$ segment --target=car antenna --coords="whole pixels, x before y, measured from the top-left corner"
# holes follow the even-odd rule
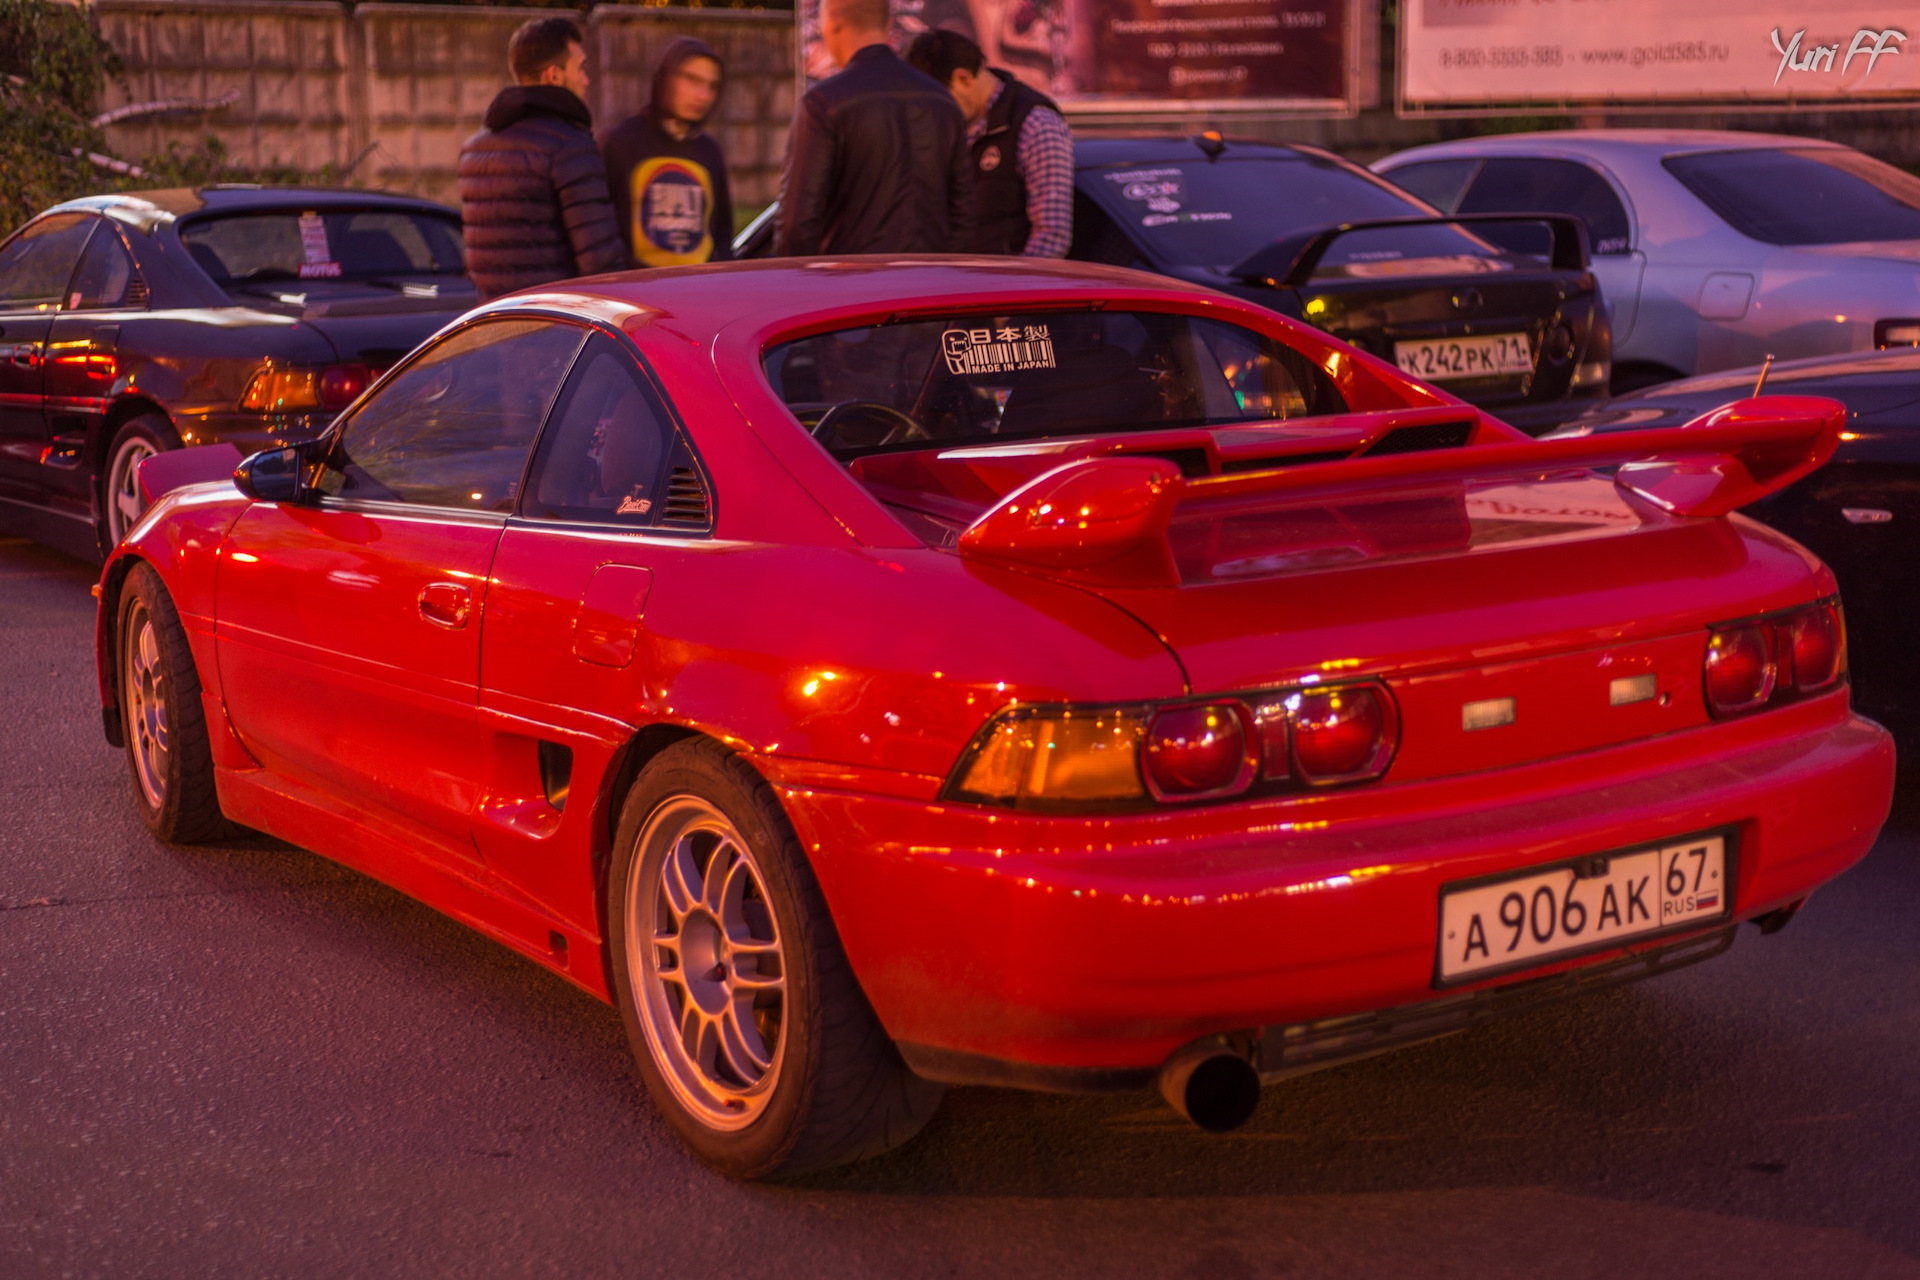
[[[1752,396],[1759,397],[1765,385],[1770,369],[1775,357],[1772,353],[1768,353],[1765,358],[1756,381]]]
[[[1211,161],[1217,159],[1224,151],[1227,145],[1218,130],[1207,130],[1196,136],[1193,141]]]

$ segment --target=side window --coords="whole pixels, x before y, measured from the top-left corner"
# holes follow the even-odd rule
[[[1325,374],[1299,353],[1246,330],[1226,325],[1196,326],[1219,372],[1219,382],[1205,378],[1202,385],[1222,387],[1231,403],[1219,406],[1209,403],[1208,414],[1212,420],[1230,419],[1235,414],[1246,420],[1281,420],[1316,414],[1342,413],[1347,409],[1342,397]],[[1209,402],[1218,397],[1210,391]]]
[[[144,294],[144,286],[136,288],[137,275],[133,261],[117,231],[103,220],[87,244],[68,288],[66,307],[71,310],[116,308],[128,305],[130,297]]]
[[[653,526],[664,514],[669,469],[675,460],[677,432],[631,355],[603,335],[593,335],[580,355],[542,438],[531,472],[522,514],[529,517]]]
[[[1399,167],[1381,176],[1444,213],[1459,212],[1459,204],[1469,181],[1482,162],[1477,157],[1420,162]]]
[[[512,319],[481,323],[459,331],[408,364],[346,422],[320,483],[323,491],[342,497],[481,511],[511,511],[528,455],[552,397],[582,341],[582,329],[557,322]]]
[[[11,310],[51,311],[58,308],[80,253],[97,220],[90,215],[72,214],[46,218],[34,223],[0,248],[0,309]]]
[[[1551,212],[1577,215],[1586,222],[1594,254],[1627,253],[1630,248],[1631,227],[1625,209],[1605,179],[1586,165],[1567,160],[1520,158],[1489,158],[1456,211],[1468,213]]]

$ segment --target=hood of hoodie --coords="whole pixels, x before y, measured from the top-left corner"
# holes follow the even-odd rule
[[[705,41],[692,36],[682,36],[673,40],[664,51],[656,68],[652,82],[648,112],[660,123],[669,79],[678,68],[691,58],[700,57],[711,59],[719,69],[721,80],[720,91],[724,91],[726,75],[726,64],[715,48]],[[691,122],[690,134],[700,132],[712,115],[714,108],[710,108],[706,116],[699,121]],[[719,102],[716,93],[715,108]]]
[[[586,130],[591,130],[591,114],[585,103],[570,90],[554,85],[512,85],[500,91],[489,106],[483,123],[488,130],[497,132],[531,116],[545,115],[559,118]]]

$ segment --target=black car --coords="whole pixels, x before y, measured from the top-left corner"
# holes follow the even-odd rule
[[[1840,582],[1856,703],[1910,744],[1920,740],[1920,679],[1912,656],[1920,649],[1920,437],[1920,349],[1821,357],[1772,365],[1763,384],[1765,393],[1830,397],[1846,405],[1849,419],[1838,450],[1829,464],[1782,491],[1746,509],[1746,513],[1794,538],[1829,564]],[[1554,435],[1678,425],[1726,403],[1751,395],[1760,381],[1757,368],[1683,379],[1612,400],[1561,427]]]
[[[1320,328],[1536,435],[1565,421],[1605,394],[1611,373],[1611,325],[1590,265],[1585,226],[1576,217],[1552,213],[1447,216],[1359,166],[1315,147],[1236,141],[1205,134],[1190,138],[1113,137],[1076,140],[1074,229],[1069,257],[1165,274],[1223,290]],[[770,255],[776,204],[734,238],[737,258]]]
[[[1582,411],[1586,400],[1604,395],[1611,370],[1611,328],[1589,262],[1585,228],[1576,218],[1546,213],[1446,218],[1417,198],[1330,152],[1305,146],[1229,141],[1212,134],[1191,138],[1102,138],[1077,141],[1073,258],[1151,270],[1221,289],[1327,331],[1530,432],[1543,431]]]
[[[144,457],[183,445],[230,441],[243,453],[309,439],[399,357],[479,300],[465,272],[459,213],[426,200],[360,191],[214,187],[123,193],[70,201],[37,216],[0,244],[0,523],[83,557],[98,558],[143,510],[136,470]]]

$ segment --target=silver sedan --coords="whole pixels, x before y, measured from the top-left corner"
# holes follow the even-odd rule
[[[1483,137],[1405,150],[1374,163],[1374,170],[1446,212],[1565,212],[1585,218],[1592,241],[1594,271],[1613,309],[1615,393],[1670,379],[1759,363],[1771,354],[1780,360],[1920,344],[1920,179],[1841,144],[1806,138],[1741,132],[1619,129],[1563,131]]]

